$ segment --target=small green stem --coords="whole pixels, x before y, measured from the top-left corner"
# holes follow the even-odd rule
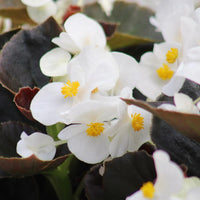
[[[67,140],[58,140],[60,141],[56,141],[54,142],[55,146],[59,146],[60,145],[68,143],[67,142]]]
[[[200,101],[200,97],[196,99],[193,103],[194,105]]]

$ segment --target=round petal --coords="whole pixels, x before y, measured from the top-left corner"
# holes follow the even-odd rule
[[[54,140],[48,135],[37,132],[34,133],[28,136],[24,131],[21,136],[21,140],[17,143],[17,147],[16,149],[18,154],[22,156],[23,157],[28,157],[33,154],[42,160],[52,160],[55,155],[56,151],[56,148],[54,144]]]
[[[114,102],[101,102],[93,100],[89,100],[89,101],[84,102],[73,106],[70,110],[65,113],[63,113],[63,117],[65,118],[65,122],[69,124],[70,123],[85,123],[87,124],[91,122],[98,122],[109,121],[117,117],[118,117],[118,101]]]
[[[50,1],[45,4],[39,7],[32,7],[28,6],[27,9],[28,14],[31,19],[37,23],[41,23],[45,21],[47,18],[56,14],[57,10],[56,4],[52,1]]]
[[[187,195],[186,200],[199,200],[200,194],[200,187],[196,187],[192,189],[191,189]]]
[[[63,122],[63,118],[62,113],[66,111],[70,108],[72,103],[72,99],[70,98],[64,98],[64,96],[61,92],[61,88],[64,86],[63,83],[58,82],[54,82],[46,85],[42,88],[40,90],[34,97],[31,103],[30,107],[33,117],[38,121],[46,126],[55,124],[58,122]]]
[[[69,35],[69,34],[65,32],[61,32],[59,36],[60,37],[56,37],[52,39],[52,42],[60,47],[73,54],[78,54],[80,51],[80,49],[72,39]]]
[[[42,56],[40,60],[40,67],[43,74],[47,76],[63,76],[67,74],[67,67],[68,63],[71,58],[71,55],[67,52],[64,50],[60,48],[55,48],[53,49]]]
[[[115,60],[110,52],[108,52],[101,48],[94,48],[90,47],[92,48],[87,48],[82,51],[79,55],[72,59],[69,66],[69,77],[71,81],[79,81],[83,76],[84,78],[86,86],[91,90],[91,91],[97,87],[98,87],[99,90],[107,91],[111,89],[115,86],[117,79],[118,81],[119,73],[118,66]]]
[[[86,132],[87,128],[86,124],[85,126],[85,130],[82,132],[78,134],[76,134],[72,137],[68,139],[68,146],[70,151],[79,159],[87,163],[93,164],[96,163],[100,162],[107,158],[109,154],[108,148],[109,146],[109,140],[107,136],[102,133],[101,135],[95,137],[91,136],[88,136]]]
[[[167,153],[161,150],[157,150],[159,151],[154,152],[153,156],[156,170],[157,176],[156,182],[155,183],[155,187],[156,195],[160,197],[168,197],[179,192],[181,189],[183,185],[184,178],[182,170],[177,166],[174,162],[170,161],[170,158]]]
[[[106,43],[106,37],[102,27],[94,20],[81,13],[77,13],[68,18],[64,24],[65,29],[72,39],[80,49],[82,49],[87,46],[101,47],[105,47]]]
[[[121,91],[124,87],[130,87],[132,90],[135,86],[135,83],[138,77],[136,77],[137,75],[135,72],[139,66],[135,59],[134,58],[123,53],[117,52],[112,52],[112,54],[114,57],[119,67],[119,78],[116,85],[114,89],[115,90],[114,94],[117,95],[119,95]]]
[[[21,2],[28,6],[33,7],[39,7],[44,5],[50,1],[52,0],[21,0]]]

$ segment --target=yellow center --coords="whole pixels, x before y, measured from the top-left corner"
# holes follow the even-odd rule
[[[141,131],[139,130],[144,129],[144,118],[140,116],[142,115],[140,114],[135,113],[134,115],[132,114],[131,113],[132,121],[132,126],[135,132],[136,131]]]
[[[163,67],[159,67],[161,68],[157,69],[157,73],[159,77],[163,80],[171,79],[174,73],[168,66],[169,65],[163,64]]]
[[[69,97],[76,96],[77,92],[78,92],[78,88],[80,85],[78,81],[70,82],[70,80],[68,80],[66,84],[63,84],[65,85],[61,88],[61,92],[64,96],[64,98]]]
[[[101,135],[101,134],[104,130],[106,128],[103,127],[104,123],[100,123],[96,122],[97,123],[91,123],[86,125],[89,127],[86,131],[87,133],[87,135],[95,137]]]
[[[93,94],[94,94],[99,91],[98,87],[97,87],[90,92]]]
[[[168,51],[166,55],[166,61],[169,63],[174,63],[176,60],[178,56],[178,49],[176,48],[171,48],[171,51]]]
[[[147,198],[152,199],[154,197],[155,189],[153,183],[149,181],[149,182],[144,183],[142,187],[140,188],[143,193],[143,196]]]

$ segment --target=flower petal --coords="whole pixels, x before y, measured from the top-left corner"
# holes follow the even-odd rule
[[[67,74],[67,66],[69,61],[71,57],[71,55],[67,52],[64,50],[60,48],[55,48],[53,49],[42,56],[40,60],[40,67],[43,74],[47,76],[63,76]]]
[[[72,99],[68,98],[64,98],[64,96],[61,92],[61,88],[64,86],[63,83],[58,82],[54,82],[46,85],[42,88],[40,90],[35,96],[32,101],[30,107],[33,117],[38,121],[43,124],[47,126],[52,125],[58,122],[63,122],[63,118],[62,113],[70,108],[72,103]]]

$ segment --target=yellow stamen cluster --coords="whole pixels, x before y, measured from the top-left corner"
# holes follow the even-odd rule
[[[95,137],[101,135],[101,134],[104,130],[106,128],[102,127],[104,126],[104,123],[100,123],[96,122],[97,123],[91,123],[86,125],[89,127],[86,131],[88,136],[92,136]]]
[[[159,67],[161,68],[157,69],[157,73],[159,77],[163,80],[167,80],[171,79],[174,73],[168,66],[169,65],[163,64],[163,67]]]
[[[135,113],[134,115],[132,114],[131,113],[132,121],[132,127],[134,130],[135,131],[141,131],[139,130],[144,129],[144,118],[140,116],[142,115],[140,114]]]
[[[171,51],[168,51],[166,55],[166,61],[171,64],[175,62],[178,56],[178,49],[176,48],[171,48]]]
[[[97,87],[90,92],[93,94],[94,94],[99,91],[98,87]]]
[[[80,85],[78,81],[70,82],[70,80],[68,80],[66,84],[63,84],[65,85],[61,88],[61,92],[64,96],[64,98],[69,97],[76,96],[77,92],[78,92],[78,88]]]
[[[143,192],[143,196],[147,198],[152,199],[154,196],[155,190],[154,186],[152,182],[148,181],[149,182],[144,183],[142,187],[139,189]]]

